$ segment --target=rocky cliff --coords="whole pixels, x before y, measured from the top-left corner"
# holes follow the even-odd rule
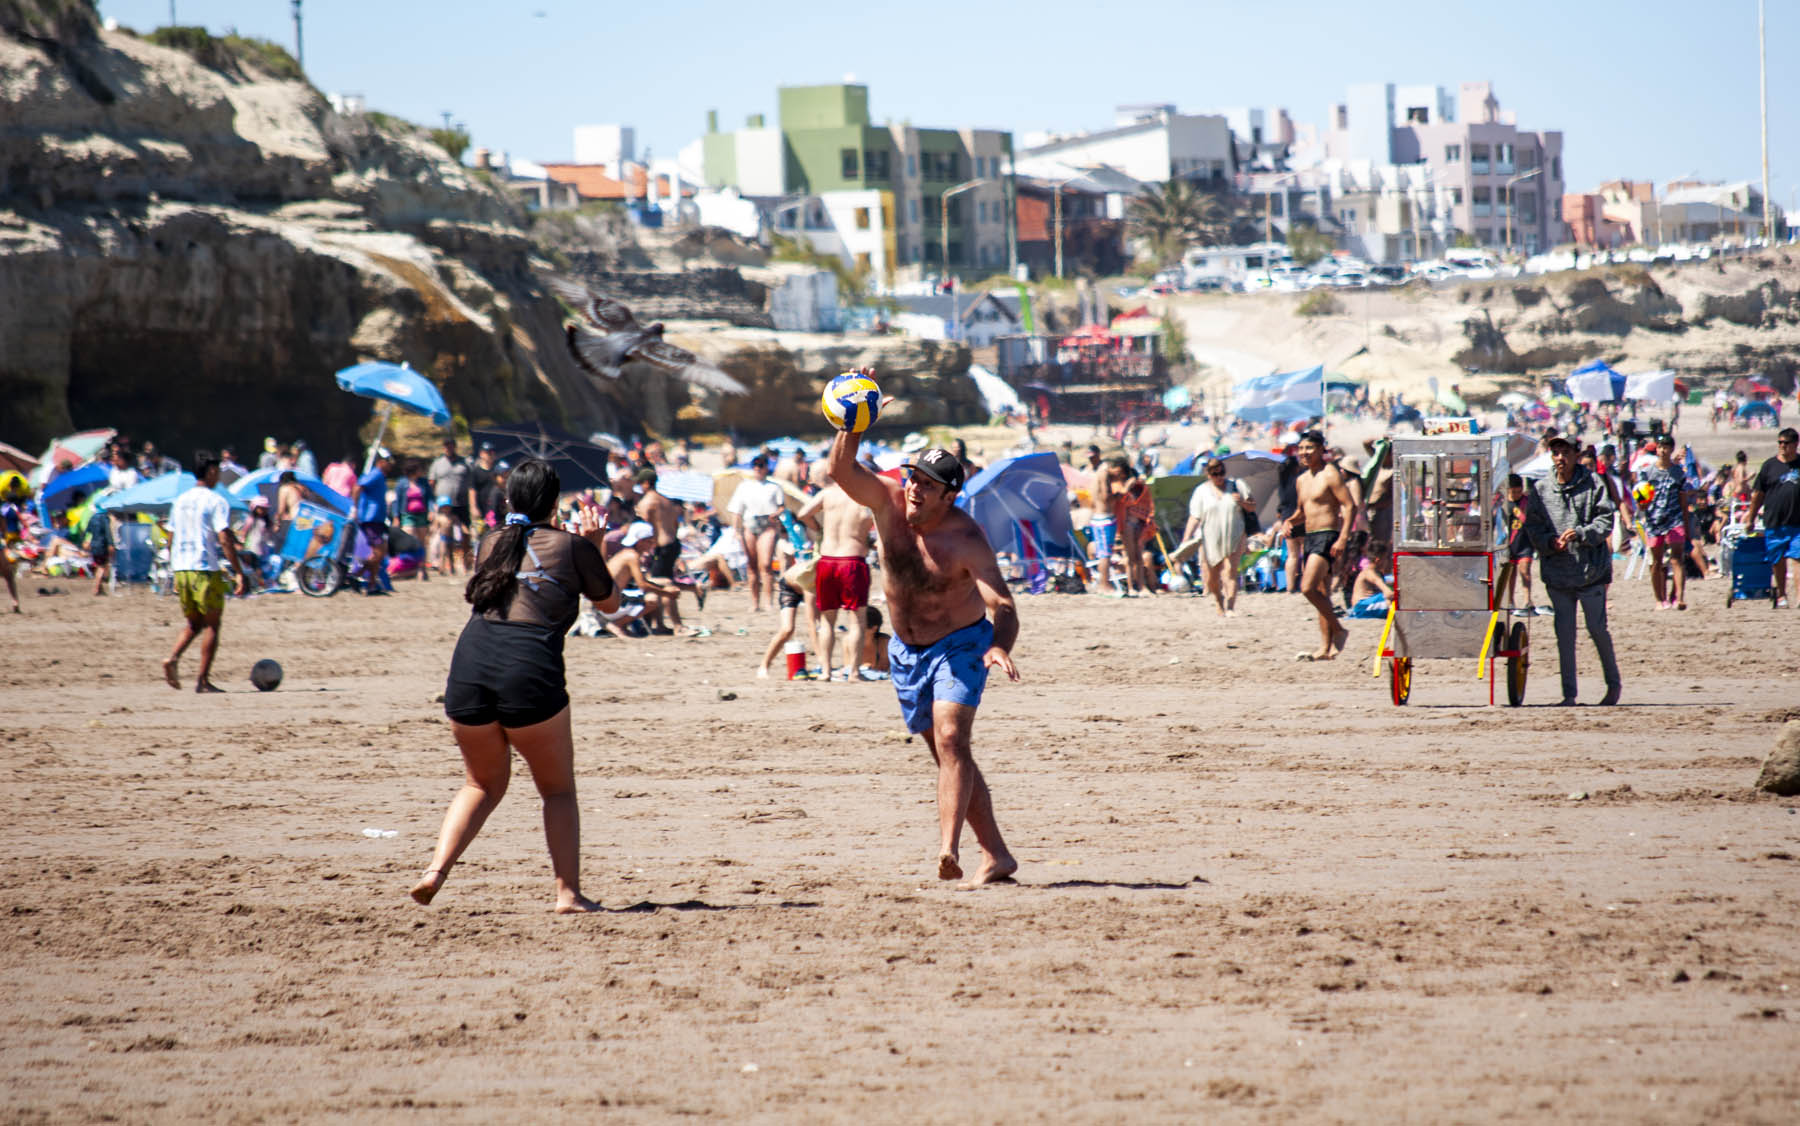
[[[29,445],[76,426],[119,425],[180,450],[229,442],[247,445],[264,432],[307,437],[329,453],[350,448],[370,406],[335,389],[330,373],[362,358],[406,361],[438,382],[453,410],[471,419],[535,414],[575,426],[617,426],[620,408],[568,362],[559,345],[560,310],[541,298],[517,212],[505,196],[449,159],[415,129],[376,115],[341,116],[305,81],[260,70],[258,56],[219,53],[205,66],[188,53],[98,28],[88,3],[0,2],[0,343],[0,395],[7,404],[6,438]]]
[[[339,114],[278,48],[182,33],[179,50],[99,26],[91,0],[0,0],[0,401],[6,405],[0,437],[29,448],[71,428],[113,424],[179,452],[231,442],[245,449],[266,433],[305,438],[330,455],[350,449],[370,418],[370,403],[337,391],[331,373],[361,359],[405,361],[438,383],[453,411],[471,422],[539,417],[577,431],[719,427],[721,400],[630,371],[620,383],[594,382],[569,360],[561,341],[562,310],[540,287],[543,260],[522,226],[528,218],[487,177],[452,160],[419,129],[376,113]],[[732,412],[785,431],[798,421],[760,409]],[[402,435],[430,441],[422,426],[402,421]],[[750,382],[767,380],[762,357]]]

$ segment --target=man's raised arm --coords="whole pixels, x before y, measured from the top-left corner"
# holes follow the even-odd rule
[[[860,463],[857,457],[861,434],[848,431],[839,431],[832,444],[828,457],[829,471],[835,483],[839,485],[850,498],[880,514],[891,504],[893,499],[889,487],[889,483]]]

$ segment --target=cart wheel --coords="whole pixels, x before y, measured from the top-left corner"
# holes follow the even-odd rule
[[[1412,659],[1408,657],[1397,657],[1390,660],[1390,684],[1393,703],[1397,706],[1405,705],[1409,699],[1412,675]]]
[[[305,594],[315,597],[330,597],[341,587],[343,577],[342,570],[334,557],[320,554],[305,558],[296,569],[296,579],[300,588]]]
[[[1521,705],[1524,699],[1529,665],[1528,648],[1528,632],[1523,622],[1513,623],[1507,647],[1518,654],[1507,659],[1506,684],[1508,705],[1515,707]]]

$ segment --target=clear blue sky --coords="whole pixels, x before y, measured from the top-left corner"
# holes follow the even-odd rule
[[[304,0],[306,64],[314,84],[325,91],[362,93],[371,107],[423,123],[464,122],[476,145],[540,161],[569,158],[576,124],[617,123],[636,127],[639,146],[668,157],[704,130],[706,110],[716,108],[726,129],[761,111],[774,123],[776,86],[855,79],[869,85],[872,116],[924,125],[1066,131],[1107,126],[1116,104],[1167,101],[1188,112],[1239,105],[1285,106],[1296,121],[1320,121],[1347,84],[1371,81],[1444,85],[1486,79],[1523,127],[1564,131],[1566,181],[1576,191],[1610,178],[1756,180],[1760,174],[1755,0],[1646,0],[1587,4],[1578,0],[1290,2],[1277,4],[1199,1],[1106,8],[1092,2],[768,5],[696,0],[668,3],[597,3],[580,0]],[[1800,176],[1800,2],[1769,0],[1771,173],[1777,202],[1790,206]],[[174,0],[178,22],[294,44],[290,0]],[[170,0],[100,0],[101,14],[142,32],[169,22]]]

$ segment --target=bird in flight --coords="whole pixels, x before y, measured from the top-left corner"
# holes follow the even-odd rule
[[[580,366],[593,373],[617,379],[624,364],[634,361],[645,363],[689,384],[736,395],[747,394],[747,388],[720,368],[663,339],[664,326],[659,322],[645,328],[623,303],[597,294],[583,284],[559,277],[547,278],[548,287],[566,304],[577,311],[586,323],[570,322],[565,328],[571,355]]]

